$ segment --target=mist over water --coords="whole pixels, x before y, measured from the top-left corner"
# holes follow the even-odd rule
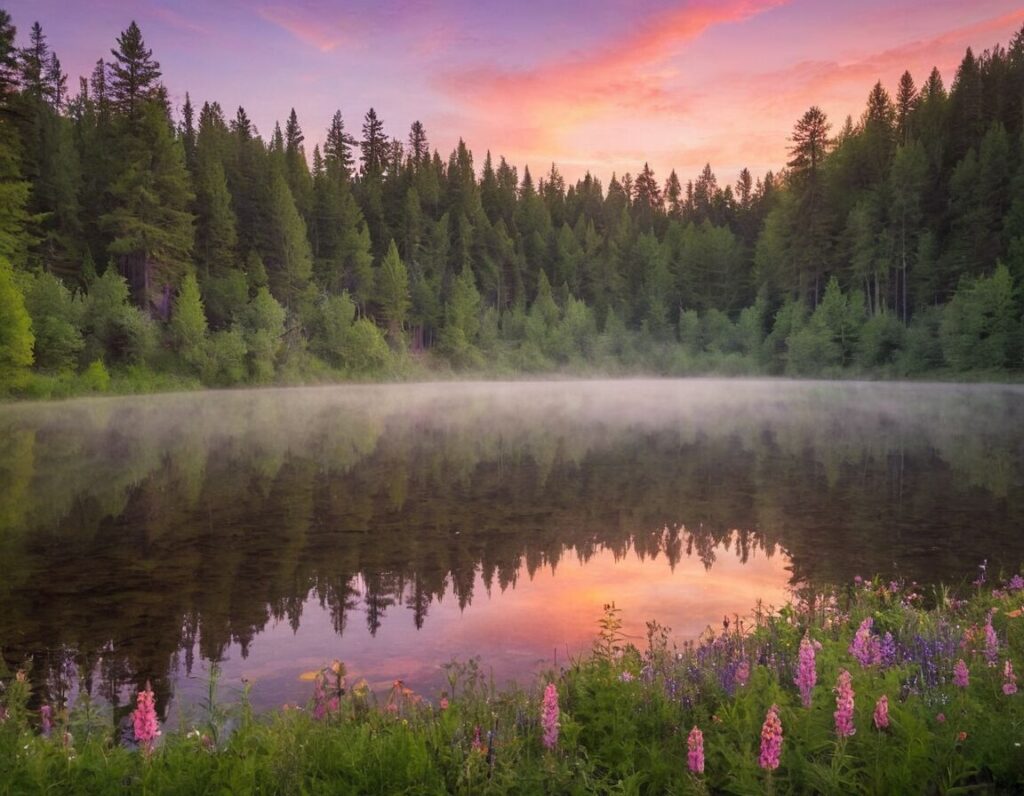
[[[1017,567],[1024,556],[1024,389],[1004,386],[764,381],[634,381],[450,383],[219,392],[0,406],[0,650],[12,666],[31,655],[36,686],[53,698],[80,687],[115,703],[146,678],[153,680],[163,708],[197,701],[210,661],[220,661],[229,687],[251,678],[257,707],[304,700],[309,688],[298,676],[336,657],[377,686],[399,677],[428,692],[442,683],[441,663],[478,654],[499,681],[529,673],[588,647],[604,602],[614,601],[625,611],[626,629],[640,644],[648,618],[672,627],[675,639],[691,638],[727,614],[747,614],[759,598],[778,605],[794,587],[842,582],[870,573],[927,583],[963,579],[980,562]]]

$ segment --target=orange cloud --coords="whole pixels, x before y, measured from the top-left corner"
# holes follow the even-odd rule
[[[918,84],[922,84],[933,66],[950,68],[959,63],[967,46],[973,42],[977,55],[979,39],[985,36],[999,36],[1011,31],[1024,20],[1024,8],[945,32],[928,40],[909,42],[901,46],[880,52],[867,54],[842,62],[833,61],[803,62],[780,72],[762,75],[755,79],[759,88],[784,87],[787,96],[800,98],[808,104],[822,104],[845,87],[852,87],[866,97],[872,83],[878,79],[894,81],[906,68],[914,72]]]
[[[677,52],[680,46],[698,37],[712,26],[740,21],[782,4],[786,0],[732,0],[728,2],[691,5],[650,17],[635,33],[590,48],[592,54],[568,58],[559,58],[525,70],[505,70],[487,65],[446,74],[439,81],[442,89],[481,112],[517,119],[520,125],[546,131],[542,139],[530,142],[533,148],[550,147],[559,131],[613,108],[624,108],[657,114],[679,114],[689,109],[689,102],[664,89],[664,84],[675,72],[660,65]]]

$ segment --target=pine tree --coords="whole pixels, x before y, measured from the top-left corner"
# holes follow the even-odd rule
[[[790,177],[796,201],[794,222],[799,224],[803,234],[793,237],[792,254],[798,273],[798,296],[812,298],[816,305],[827,252],[828,232],[827,210],[825,202],[822,168],[831,143],[828,137],[830,126],[823,111],[813,105],[796,124],[791,139]]]
[[[376,277],[376,296],[383,318],[387,324],[391,339],[397,342],[400,338],[410,305],[408,273],[399,255],[395,241],[390,240],[386,254],[378,270]]]
[[[913,78],[909,71],[905,71],[900,79],[896,102],[896,120],[895,118],[897,140],[904,145],[909,143],[912,133],[911,119],[919,103],[919,98]]]
[[[119,168],[109,188],[111,208],[101,219],[101,225],[111,238],[109,252],[119,258],[120,270],[128,278],[135,301],[160,317],[166,318],[169,311],[171,293],[188,268],[193,242],[193,215],[188,211],[193,198],[188,181],[181,144],[173,139],[162,104],[155,102],[145,102],[135,108],[136,117],[129,132],[122,132]]]
[[[383,123],[378,118],[374,109],[370,108],[365,117],[362,129],[361,154],[363,178],[372,178],[372,174],[378,177],[383,174],[386,157],[387,139],[383,129]]]
[[[236,261],[237,230],[223,159],[228,131],[219,106],[205,103],[200,116],[198,134],[193,145],[195,200],[195,260],[206,277],[233,267]]]
[[[324,154],[325,168],[329,177],[335,180],[348,180],[352,177],[353,161],[351,149],[358,142],[345,132],[343,119],[340,111],[336,111],[332,118],[325,141]]]
[[[429,147],[424,126],[419,120],[412,122],[409,135],[409,152],[411,161],[415,169],[419,169],[426,163],[429,156]]]
[[[159,97],[159,79],[161,75],[160,64],[152,59],[152,51],[146,48],[140,29],[134,19],[127,29],[117,38],[117,48],[110,50],[115,59],[110,65],[110,93],[115,106],[122,112],[133,118],[142,114],[146,101]]]
[[[271,231],[267,256],[267,266],[271,288],[274,295],[287,308],[297,309],[308,296],[309,281],[312,274],[312,256],[305,225],[297,209],[286,179],[280,170],[275,169],[271,179],[269,208],[271,221]]]

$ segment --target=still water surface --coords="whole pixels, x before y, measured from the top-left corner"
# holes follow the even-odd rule
[[[728,615],[748,615],[757,600],[779,606],[795,588],[841,582],[872,573],[926,583],[961,579],[985,558],[992,569],[1024,562],[1024,389],[998,386],[689,380],[359,386],[189,394],[0,406],[0,650],[11,667],[31,656],[34,685],[50,700],[72,697],[80,688],[122,707],[137,684],[152,680],[164,715],[193,704],[204,694],[211,661],[219,662],[227,692],[248,678],[258,708],[307,699],[310,687],[299,675],[335,658],[382,690],[397,678],[433,696],[443,684],[442,663],[476,655],[499,684],[563,662],[590,646],[604,602],[622,608],[627,630],[641,644],[648,618],[669,626],[677,639],[693,638]]]

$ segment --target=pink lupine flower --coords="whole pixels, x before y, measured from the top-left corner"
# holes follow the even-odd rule
[[[474,737],[471,746],[472,751],[482,753],[483,751],[483,747],[481,735],[481,729],[479,725],[476,725],[474,732]]]
[[[738,686],[743,687],[747,684],[750,674],[750,663],[745,659],[738,664],[735,674],[735,682]]]
[[[1017,693],[1017,677],[1014,672],[1011,661],[1007,659],[1004,665],[1004,682],[1002,686],[1003,693],[1008,696]]]
[[[546,749],[552,750],[557,745],[560,725],[559,716],[558,692],[554,684],[549,682],[545,690],[543,699],[541,721],[543,732],[543,743]]]
[[[633,682],[635,678],[633,674],[627,670],[620,673],[620,680],[625,683]]]
[[[798,656],[798,668],[794,683],[799,689],[803,706],[808,709],[811,705],[813,690],[816,683],[816,658],[815,647],[806,634],[800,644]]]
[[[837,736],[843,738],[852,736],[856,732],[853,721],[855,692],[852,687],[852,677],[846,669],[840,671],[835,689],[836,697],[836,709],[834,716]]]
[[[992,613],[990,610],[984,627],[985,641],[985,656],[990,666],[995,667],[998,661],[999,641],[995,630],[992,624]]]
[[[882,695],[877,701],[873,716],[874,723],[877,729],[882,730],[887,729],[890,724],[888,708],[888,700],[886,695]]]
[[[936,719],[938,723],[943,724],[946,722],[946,717],[944,713],[941,712],[936,715]]]
[[[50,735],[52,728],[52,706],[45,704],[39,708],[41,730],[42,734],[47,737]]]
[[[969,670],[966,663],[963,659],[959,659],[954,667],[954,675],[953,679],[954,685],[960,688],[969,688]]]
[[[695,725],[689,734],[687,741],[688,751],[688,767],[691,772],[700,774],[704,772],[705,763],[703,737],[701,730]]]
[[[137,699],[137,706],[132,715],[135,739],[147,754],[151,752],[156,739],[161,733],[155,706],[155,697],[148,680],[145,689],[138,692]]]
[[[783,741],[783,728],[779,718],[777,705],[772,705],[767,713],[762,728],[759,761],[759,767],[770,771],[778,768],[780,760]]]
[[[849,653],[863,666],[868,666],[875,662],[876,654],[876,647],[872,642],[872,636],[873,618],[867,617],[861,623],[848,649]]]

